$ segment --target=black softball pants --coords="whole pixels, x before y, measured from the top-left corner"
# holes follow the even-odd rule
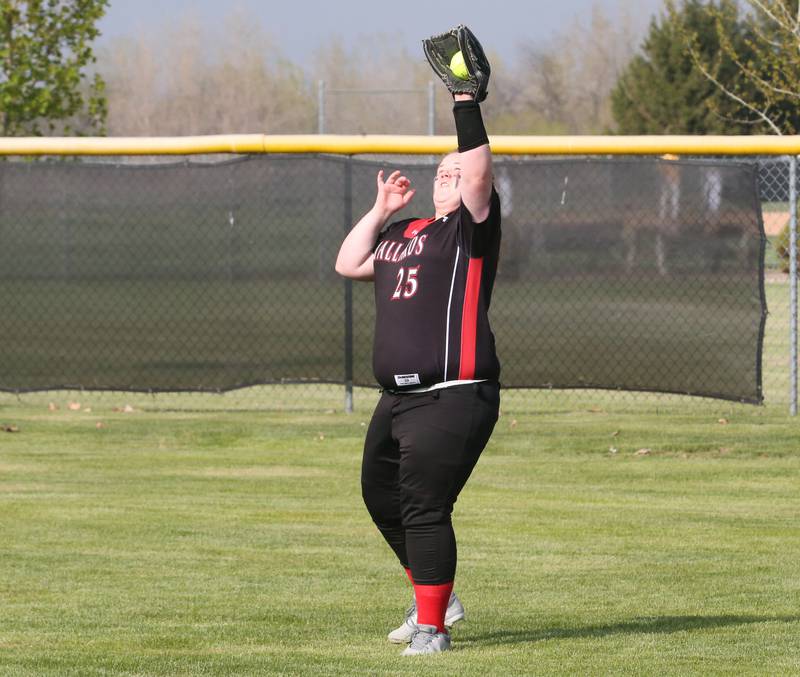
[[[372,519],[404,567],[410,568],[415,584],[437,585],[454,581],[457,556],[456,543],[451,521],[453,506],[488,441],[498,417],[499,407],[499,385],[494,381],[455,386],[420,394],[395,394],[384,391],[376,407],[366,437],[362,468],[362,495]]]

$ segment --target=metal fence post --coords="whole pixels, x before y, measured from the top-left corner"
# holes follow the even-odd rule
[[[345,413],[352,413],[354,409],[353,398],[353,281],[349,278],[344,278],[344,369],[345,391]],[[352,226],[353,200],[352,177],[352,157],[348,156],[345,161],[344,202],[344,225],[345,233],[349,233]]]
[[[790,370],[790,415],[794,416],[798,415],[798,275],[797,240],[797,156],[792,155],[790,161],[790,230],[789,247],[790,257],[789,261],[790,289],[790,357],[791,361]]]
[[[318,83],[318,134],[323,134],[325,127],[325,80],[319,80]]]

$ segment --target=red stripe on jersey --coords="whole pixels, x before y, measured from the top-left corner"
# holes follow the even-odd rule
[[[409,239],[415,236],[436,220],[437,218],[433,217],[428,219],[416,219],[408,224],[403,234],[404,238]]]
[[[470,258],[468,267],[462,316],[459,379],[473,379],[475,374],[478,307],[481,285],[483,258]]]

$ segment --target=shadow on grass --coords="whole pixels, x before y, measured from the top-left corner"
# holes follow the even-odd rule
[[[774,622],[785,623],[800,622],[800,615],[781,616],[723,615],[714,616],[670,616],[639,618],[629,621],[603,625],[596,625],[574,628],[563,628],[520,630],[500,630],[460,640],[459,645],[471,644],[481,646],[489,646],[497,644],[522,643],[530,643],[554,639],[592,638],[620,634],[666,634],[685,631],[700,630],[742,625]]]

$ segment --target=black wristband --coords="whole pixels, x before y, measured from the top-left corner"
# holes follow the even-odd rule
[[[458,141],[458,151],[462,152],[477,148],[490,142],[483,122],[479,104],[475,100],[455,101],[453,110]]]

